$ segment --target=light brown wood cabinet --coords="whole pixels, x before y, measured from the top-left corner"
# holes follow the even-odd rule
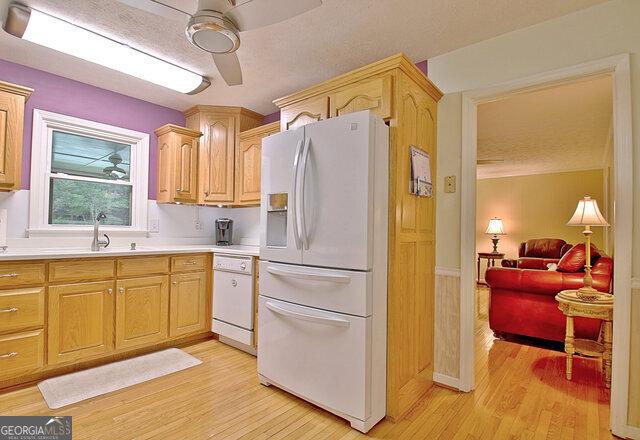
[[[187,127],[193,130],[198,130],[203,133],[199,146],[199,159],[196,203],[212,205],[232,205],[235,201],[235,160],[239,132],[261,125],[263,119],[262,115],[240,107],[230,107],[198,105],[184,112]]]
[[[410,169],[409,148],[415,146],[430,154],[433,181],[435,184],[437,102],[443,95],[402,53],[274,101],[281,110],[281,130],[293,129],[314,121],[371,108],[390,124],[388,274],[387,415],[390,420],[399,420],[412,409],[432,384],[434,354],[433,329],[435,278],[435,197],[419,197],[409,194]]]
[[[177,273],[171,276],[171,285],[170,294],[171,307],[169,319],[170,326],[169,333],[171,337],[175,337],[207,329],[210,325],[210,320],[208,314],[207,304],[208,294],[206,289],[207,283],[205,272]]]
[[[65,363],[108,353],[113,350],[114,281],[69,284],[49,287],[48,298],[48,335],[47,339],[49,364]]]
[[[157,178],[157,203],[196,203],[198,196],[198,185],[199,139],[203,134],[198,131],[189,129],[171,124],[167,124],[154,131],[158,137]]]
[[[168,276],[158,276],[134,278],[117,281],[116,298],[115,329],[115,349],[129,348],[161,342],[168,337],[169,288],[168,283]]]
[[[25,103],[32,93],[34,89],[0,81],[0,191],[8,191],[19,190],[21,186],[21,175],[24,119]]]
[[[266,137],[280,131],[280,122],[274,122],[242,132],[239,136],[239,144],[236,150],[236,178],[235,205],[260,205],[260,200],[261,164],[262,140]]]

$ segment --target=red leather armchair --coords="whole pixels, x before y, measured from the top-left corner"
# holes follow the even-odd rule
[[[489,326],[496,334],[509,333],[563,342],[565,337],[565,317],[558,307],[555,296],[560,290],[575,289],[583,286],[584,271],[569,273],[556,271],[490,267],[486,272],[485,279],[490,289],[489,314]],[[613,273],[613,260],[607,256],[600,256],[592,266],[593,287],[602,292],[610,292]],[[575,337],[596,340],[600,329],[600,321],[588,318],[574,318]]]
[[[501,266],[508,267],[516,267],[524,269],[530,269],[547,270],[547,264],[552,263],[558,263],[559,259],[573,246],[562,239],[552,239],[546,238],[544,239],[532,239],[521,243],[519,249],[519,258],[516,264],[503,260],[506,263]]]

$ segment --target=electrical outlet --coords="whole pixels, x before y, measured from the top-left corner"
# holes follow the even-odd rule
[[[445,185],[444,186],[444,192],[447,193],[455,193],[456,191],[456,177],[457,176],[454,175],[450,176],[445,176],[444,181]]]
[[[196,232],[197,231],[202,231],[204,230],[204,226],[202,222],[199,220],[194,220],[194,224]]]
[[[149,232],[154,233],[159,233],[159,219],[155,218],[156,219],[150,219],[149,222]]]

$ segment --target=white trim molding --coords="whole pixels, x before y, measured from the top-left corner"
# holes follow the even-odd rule
[[[460,269],[458,268],[442,267],[436,267],[435,270],[435,274],[440,276],[459,277],[460,277],[461,273]]]
[[[147,232],[148,183],[149,161],[149,134],[46,111],[34,109],[33,116],[29,218],[28,237],[47,236],[69,236],[88,235],[92,233],[93,225],[50,225],[48,221],[52,132],[57,130],[131,145],[131,157],[130,180],[132,188],[132,226],[103,226],[101,230],[115,235],[146,236]],[[76,180],[101,181],[98,179],[72,177]]]
[[[631,300],[631,260],[633,193],[633,172],[630,63],[627,53],[531,76],[489,87],[462,93],[461,211],[460,376],[460,389],[467,392],[475,388],[474,368],[475,264],[477,119],[477,106],[482,103],[506,98],[515,94],[575,81],[585,77],[609,74],[613,79],[613,147],[614,151],[615,225],[614,233],[615,251],[614,304],[611,403],[611,429],[614,434],[624,437],[630,432],[627,425],[629,380]]]
[[[433,372],[433,381],[437,384],[444,385],[444,386],[460,390],[460,382],[458,378],[435,372]]]

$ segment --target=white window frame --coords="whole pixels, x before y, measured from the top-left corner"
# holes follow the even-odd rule
[[[147,227],[149,152],[149,134],[87,120],[46,111],[35,109],[33,115],[30,192],[29,237],[40,236],[88,235],[92,233],[93,225],[49,225],[49,207],[52,147],[52,132],[56,130],[131,145],[131,156],[130,179],[132,189],[131,226],[101,225],[101,231],[109,232],[115,236],[122,235],[146,235]],[[73,180],[95,180],[74,175]]]

